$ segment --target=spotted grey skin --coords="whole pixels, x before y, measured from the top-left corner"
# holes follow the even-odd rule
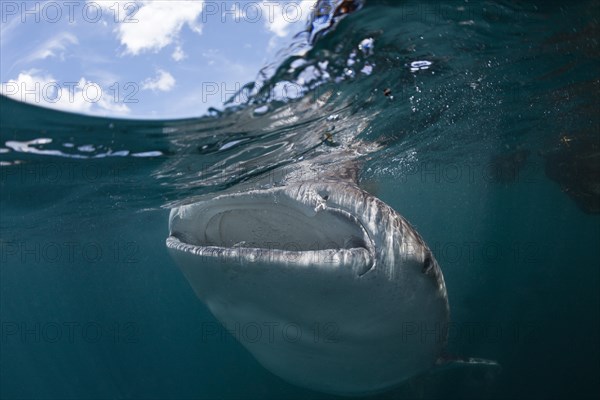
[[[218,319],[253,355],[267,369],[289,382],[318,391],[344,395],[359,395],[381,391],[428,370],[439,361],[447,340],[445,328],[449,321],[449,308],[443,275],[432,253],[415,229],[392,208],[351,182],[329,181],[295,182],[279,187],[223,195],[171,209],[167,246],[197,295]]]

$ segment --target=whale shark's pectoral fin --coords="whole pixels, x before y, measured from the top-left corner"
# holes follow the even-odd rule
[[[479,376],[487,381],[492,380],[501,372],[502,368],[497,361],[479,358],[444,355],[439,358],[436,363],[436,367],[431,371],[434,372],[453,369],[465,369],[465,372],[471,371],[475,375]]]
[[[493,360],[484,359],[480,358],[469,357],[451,356],[446,355],[439,358],[436,363],[437,367],[443,369],[457,367],[461,367],[465,366],[470,367],[482,367],[496,369],[499,371],[502,369],[499,363]]]
[[[484,359],[444,355],[437,360],[435,367],[419,375],[408,381],[406,386],[398,388],[398,393],[409,398],[438,398],[442,396],[449,396],[446,390],[460,388],[459,392],[452,393],[450,397],[461,398],[465,397],[472,398],[490,398],[497,378],[502,368],[496,361]]]
[[[470,386],[488,386],[492,384],[496,381],[497,376],[501,373],[502,369],[501,365],[497,361],[479,358],[454,356],[444,355],[437,360],[436,367],[430,371],[431,375],[440,372],[445,374],[448,373],[452,375],[456,373],[468,382]]]

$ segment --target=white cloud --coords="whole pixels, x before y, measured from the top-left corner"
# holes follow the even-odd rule
[[[159,69],[157,72],[157,76],[153,79],[149,78],[142,82],[142,89],[146,90],[161,91],[170,91],[174,86],[176,82],[174,78],[169,72]]]
[[[131,110],[124,104],[115,103],[109,91],[105,90],[99,85],[82,77],[78,82],[66,82],[60,83],[51,76],[33,68],[32,70],[22,71],[17,78],[4,83],[0,87],[0,93],[17,100],[66,111],[104,115],[109,114],[128,114]]]
[[[21,61],[28,62],[43,59],[50,57],[59,57],[64,60],[65,51],[67,46],[73,44],[78,44],[78,39],[72,34],[65,31],[54,36],[37,47],[31,54]]]
[[[224,9],[221,16],[221,21],[228,21],[229,15],[232,16],[231,20],[238,22],[242,21],[246,19],[246,14],[243,8],[237,3],[233,3],[232,7],[231,9],[227,8],[227,3],[222,3],[222,6]]]
[[[278,37],[285,37],[289,34],[290,27],[299,23],[303,28],[317,0],[298,0],[290,2],[273,1],[269,0],[263,0],[259,5],[261,9],[265,27],[272,32]]]
[[[262,10],[262,14],[266,28],[277,35],[279,37],[284,37],[288,35],[287,28],[289,24],[284,14],[282,5],[280,3],[276,3],[269,1],[262,1],[260,4]]]
[[[134,13],[127,18],[119,22],[117,29],[119,39],[126,48],[126,53],[136,55],[146,51],[158,51],[167,46],[177,39],[182,28],[186,24],[199,35],[202,31],[202,26],[197,20],[203,8],[204,0],[188,1],[169,1],[165,0],[153,1],[147,0],[135,3],[137,7]]]
[[[177,46],[176,48],[171,55],[172,59],[178,62],[186,58],[187,56],[183,50],[180,46]]]
[[[15,29],[22,25],[20,16],[16,15],[11,19],[7,19],[7,21],[3,20],[0,24],[0,45],[3,45],[8,42],[13,33]]]

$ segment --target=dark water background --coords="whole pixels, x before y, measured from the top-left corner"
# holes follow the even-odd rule
[[[47,110],[0,97],[0,315],[2,327],[0,362],[0,394],[1,398],[104,399],[262,398],[277,399],[332,398],[287,384],[261,367],[216,321],[199,301],[165,250],[168,207],[193,197],[230,190],[270,173],[276,183],[279,172],[316,158],[329,160],[314,167],[327,173],[343,150],[360,148],[361,184],[409,219],[433,249],[446,278],[454,326],[449,345],[451,353],[495,359],[503,366],[497,377],[470,368],[444,371],[425,376],[374,398],[591,398],[600,394],[599,316],[600,220],[598,216],[599,170],[599,3],[595,0],[565,5],[553,2],[480,2],[406,3],[373,1],[341,20],[334,30],[319,38],[304,58],[286,58],[270,79],[244,94],[246,104],[197,119],[170,121],[131,121],[87,117]],[[283,102],[278,90],[286,85],[296,99]]]

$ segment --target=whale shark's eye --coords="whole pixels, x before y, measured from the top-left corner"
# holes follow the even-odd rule
[[[344,248],[367,248],[368,246],[364,239],[358,237],[353,235],[347,238],[344,243]]]
[[[433,267],[433,262],[432,258],[430,254],[428,254],[425,258],[422,268],[422,272],[426,274],[430,272]]]
[[[321,198],[326,201],[329,199],[329,195],[327,191],[323,190],[321,190],[317,192]]]

